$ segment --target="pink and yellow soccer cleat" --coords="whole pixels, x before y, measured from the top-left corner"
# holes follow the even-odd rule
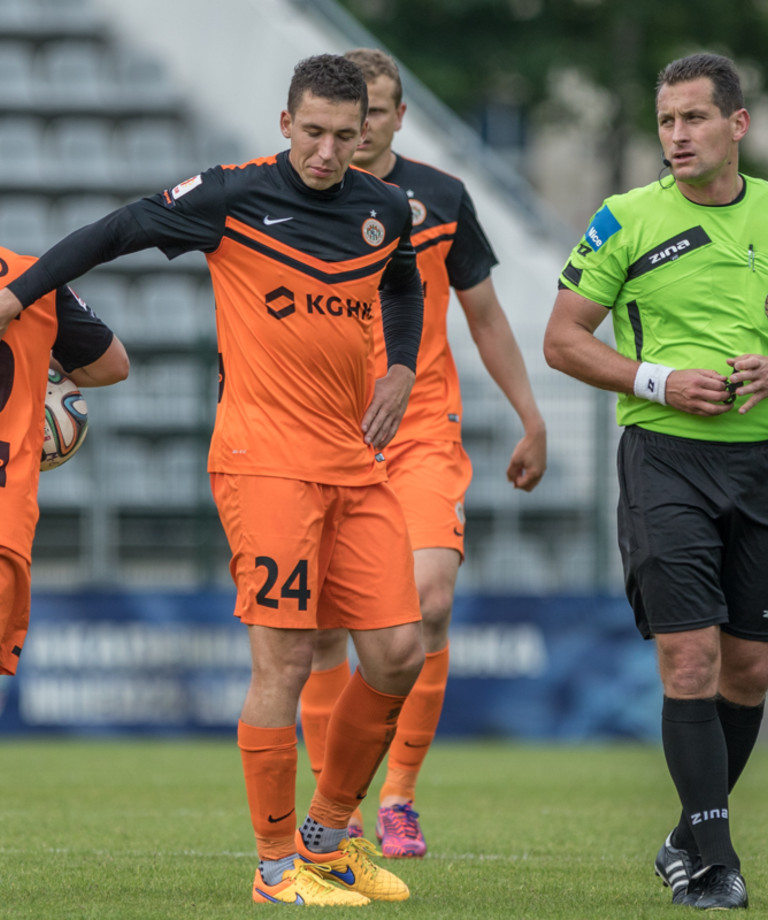
[[[386,858],[421,858],[426,854],[427,846],[418,821],[419,814],[412,809],[411,802],[403,804],[396,804],[390,807],[381,807],[378,811],[376,827],[376,835],[381,845],[382,853]]]

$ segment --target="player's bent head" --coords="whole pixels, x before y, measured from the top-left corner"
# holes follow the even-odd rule
[[[296,65],[289,89],[287,104],[287,111],[294,117],[307,91],[317,97],[334,102],[349,102],[361,104],[361,126],[367,117],[368,105],[368,98],[366,82],[362,72],[357,65],[343,56],[328,54],[323,54],[304,59]]]
[[[663,86],[669,86],[702,78],[710,79],[713,89],[712,101],[718,108],[725,119],[745,105],[739,76],[733,61],[725,56],[706,52],[699,52],[671,62],[658,75],[656,86],[656,100]]]
[[[393,83],[393,94],[395,107],[399,107],[402,101],[403,91],[399,70],[394,58],[379,49],[363,48],[357,48],[346,52],[344,57],[357,65],[361,70],[367,83],[372,83],[382,76],[389,78]]]

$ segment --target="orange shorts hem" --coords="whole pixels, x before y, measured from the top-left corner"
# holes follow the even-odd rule
[[[29,626],[30,608],[31,570],[29,562],[16,552],[6,547],[0,547],[0,674],[12,675],[16,673],[17,667]]]
[[[236,614],[245,624],[294,629],[339,628],[363,630],[384,628],[421,620],[413,569],[413,555],[402,510],[391,487],[386,482],[363,486],[335,486],[274,477],[213,473],[211,479],[213,494],[232,553],[230,571],[237,588]]]
[[[385,449],[388,478],[403,508],[413,549],[438,548],[456,549],[464,559],[464,535],[466,520],[464,508],[465,495],[472,479],[471,460],[459,441],[405,441]]]

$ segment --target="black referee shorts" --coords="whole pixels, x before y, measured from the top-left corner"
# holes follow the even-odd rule
[[[736,444],[688,439],[654,433],[637,427],[628,427],[621,436],[617,461],[619,481],[618,532],[627,596],[634,610],[637,627],[645,639],[655,634],[691,630],[719,624],[727,632],[747,640],[768,641],[768,441]]]

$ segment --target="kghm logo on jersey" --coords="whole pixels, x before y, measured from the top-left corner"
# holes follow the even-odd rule
[[[373,319],[373,307],[371,303],[340,297],[332,294],[308,292],[297,296],[291,289],[281,286],[267,293],[264,300],[268,314],[278,320],[283,320],[295,314],[297,309],[302,310],[308,315],[313,316],[348,317],[367,322]]]
[[[370,217],[365,220],[362,226],[362,235],[367,244],[373,247],[378,247],[384,242],[385,236],[385,230],[384,226],[376,217],[376,211],[371,211]]]

